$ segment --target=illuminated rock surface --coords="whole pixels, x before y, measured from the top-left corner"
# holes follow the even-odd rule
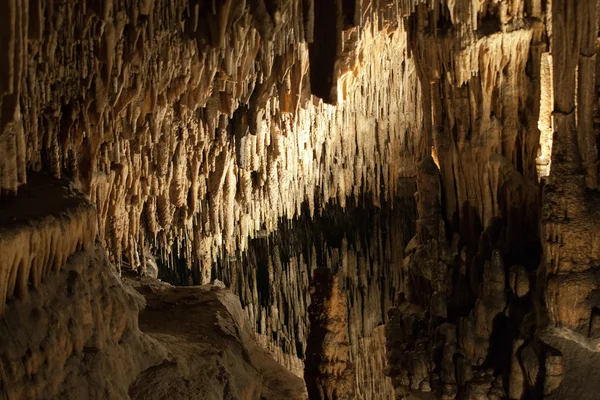
[[[266,398],[305,396],[301,377],[311,398],[597,399],[600,356],[600,275],[598,149],[600,126],[598,64],[599,3],[592,0],[131,0],[9,0],[0,3],[0,313],[6,323],[0,331],[0,397],[141,398],[165,397]],[[240,299],[221,289],[170,287],[148,278],[154,275],[180,285],[225,285]],[[128,287],[136,286],[151,305],[137,319],[143,300]],[[205,322],[210,315],[218,320],[218,328]],[[136,277],[119,282],[120,271]]]
[[[67,399],[160,399],[170,398],[187,399],[261,398],[294,400],[306,398],[306,390],[302,380],[283,368],[259,345],[237,298],[225,289],[209,285],[190,288],[176,288],[149,278],[145,281],[127,280],[123,283],[108,260],[103,249],[98,246],[73,254],[59,272],[51,274],[27,299],[11,301],[6,307],[0,334],[0,366],[2,373],[0,392],[3,398],[26,399],[56,398]],[[147,301],[129,285],[144,293]]]

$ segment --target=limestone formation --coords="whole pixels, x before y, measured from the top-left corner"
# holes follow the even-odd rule
[[[181,290],[150,278],[121,280],[102,247],[85,242],[93,230],[79,228],[88,219],[95,220],[95,211],[80,193],[64,186],[64,182],[42,179],[35,186],[32,181],[20,190],[19,196],[26,194],[34,197],[21,199],[20,205],[26,206],[43,192],[48,196],[48,205],[35,210],[15,210],[13,221],[2,228],[2,244],[12,237],[20,238],[22,248],[26,242],[36,243],[37,235],[30,239],[31,232],[47,233],[48,241],[61,243],[71,252],[72,243],[79,244],[70,254],[62,255],[57,251],[48,257],[60,257],[26,297],[11,298],[5,306],[0,329],[0,397],[10,399],[33,399],[50,398],[73,399],[148,399],[174,396],[181,399],[264,398],[294,400],[306,399],[306,389],[302,380],[280,365],[261,347],[238,298],[229,291],[218,286],[204,286]],[[53,247],[23,248],[29,257],[45,256],[42,250],[54,252]],[[55,231],[62,231],[71,235],[63,239],[54,237]],[[179,313],[173,312],[183,301],[188,306]],[[189,320],[198,322],[191,327]]]
[[[339,380],[354,390],[354,397],[368,399],[384,399],[393,397],[392,381],[383,372],[386,367],[385,344],[385,325],[388,320],[387,312],[396,296],[395,289],[401,285],[403,277],[397,261],[402,259],[404,245],[414,233],[414,182],[402,182],[404,195],[382,209],[366,204],[328,207],[320,211],[320,215],[312,219],[307,215],[292,223],[282,222],[274,234],[250,241],[248,251],[240,257],[228,254],[213,266],[219,278],[240,297],[250,320],[254,322],[263,344],[277,360],[299,376],[308,378],[308,361],[312,360],[311,369],[323,370],[322,379],[335,381],[336,373],[345,378]],[[347,367],[337,369],[330,367],[336,363],[320,364],[327,353],[323,347],[328,344],[335,345],[333,358]],[[320,326],[321,336],[315,334],[315,326]],[[184,269],[178,282],[185,281]],[[333,339],[325,340],[325,333]],[[317,343],[311,340],[317,335]],[[330,300],[334,293],[336,301]],[[346,393],[338,388],[337,392]]]
[[[0,316],[2,316],[6,298],[14,296],[22,300],[27,297],[30,285],[34,289],[39,287],[43,278],[48,275],[58,273],[69,257],[76,252],[91,247],[95,241],[96,229],[94,206],[82,195],[76,191],[66,182],[56,182],[37,174],[31,174],[28,185],[23,186],[16,197],[0,208],[0,255]]]
[[[314,18],[330,18],[306,8],[303,1],[212,2],[175,0],[141,1],[26,2],[21,0],[5,3],[2,14],[11,17],[1,28],[5,53],[13,55],[3,70],[0,86],[2,114],[0,129],[0,187],[7,196],[28,180],[26,170],[39,170],[73,179],[98,209],[98,231],[117,266],[124,260],[135,267],[142,265],[144,247],[150,245],[168,263],[172,250],[185,251],[191,268],[199,270],[200,284],[210,280],[207,262],[223,248],[245,250],[247,238],[261,229],[273,230],[279,217],[291,218],[299,214],[302,202],[309,201],[312,212],[322,204],[368,195],[375,201],[395,196],[398,178],[408,174],[420,131],[419,86],[414,65],[407,56],[406,33],[400,27],[400,14],[387,4],[373,4],[350,29],[339,30],[335,66],[337,108],[311,97],[309,40],[315,43],[323,35],[314,27]]]
[[[35,398],[47,396],[137,398],[166,395],[243,398],[380,399],[596,399],[600,385],[600,240],[599,151],[600,119],[600,0],[8,0],[0,2],[0,320],[0,397]],[[192,369],[218,369],[197,387]],[[126,285],[134,285],[152,305],[137,319],[143,300]],[[184,286],[214,284],[211,288],[174,288],[152,279],[157,278]],[[161,331],[157,321],[170,321],[170,332]],[[276,374],[286,377],[293,387],[284,388]],[[238,360],[244,368],[230,368],[229,359]],[[273,392],[278,384],[287,394]]]
[[[12,301],[6,306],[0,333],[0,369],[2,373],[0,381],[1,398],[30,399],[52,398],[75,399],[125,398],[130,384],[140,372],[157,364],[167,357],[167,351],[165,347],[140,332],[138,325],[138,313],[145,300],[134,291],[123,284],[107,259],[105,251],[99,246],[91,246],[88,250],[75,253],[59,270],[44,279],[37,289],[25,299]]]

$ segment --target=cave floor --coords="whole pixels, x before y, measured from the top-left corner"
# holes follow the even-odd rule
[[[243,398],[293,399],[305,399],[304,382],[300,378],[285,370],[278,364],[255,342],[237,298],[230,292],[217,286],[175,287],[146,277],[139,280],[125,278],[126,282],[145,296],[147,305],[140,315],[140,329],[168,349],[168,357],[163,363],[143,371],[131,386],[129,392],[132,399],[216,399]]]

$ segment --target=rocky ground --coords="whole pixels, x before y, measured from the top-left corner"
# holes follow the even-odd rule
[[[252,330],[241,308],[239,298],[220,286],[175,287],[152,279],[126,280],[143,294],[148,303],[140,315],[140,329],[167,349],[167,358],[159,364],[141,372],[128,391],[132,399],[148,400],[159,399],[302,399],[307,398],[304,382],[272,359],[255,341]]]
[[[237,297],[222,287],[209,285],[196,287],[178,288],[150,278],[120,280],[101,247],[94,247],[90,250],[74,253],[59,273],[50,276],[24,300],[9,298],[0,330],[0,399],[173,399],[303,399],[307,398],[304,382],[276,362],[258,345]]]

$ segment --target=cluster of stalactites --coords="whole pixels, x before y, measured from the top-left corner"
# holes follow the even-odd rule
[[[278,218],[298,215],[302,201],[309,201],[312,214],[330,200],[344,204],[348,197],[372,196],[375,201],[394,195],[399,177],[412,174],[409,168],[420,128],[419,86],[412,63],[407,61],[406,38],[393,5],[373,5],[357,14],[353,25],[341,26],[338,69],[340,100],[335,108],[310,95],[308,38],[314,41],[312,10],[296,0],[263,7],[261,2],[224,2],[212,5],[197,1],[156,1],[130,2],[116,0],[52,3],[15,1],[2,5],[10,23],[1,26],[6,53],[13,55],[0,78],[2,113],[0,132],[0,184],[4,192],[15,192],[26,179],[26,169],[42,170],[58,177],[71,177],[98,208],[98,232],[117,265],[125,258],[133,267],[144,267],[144,249],[161,249],[167,261],[173,248],[200,265],[202,282],[211,278],[208,263],[217,248],[244,250],[247,238],[260,229],[273,230]]]

